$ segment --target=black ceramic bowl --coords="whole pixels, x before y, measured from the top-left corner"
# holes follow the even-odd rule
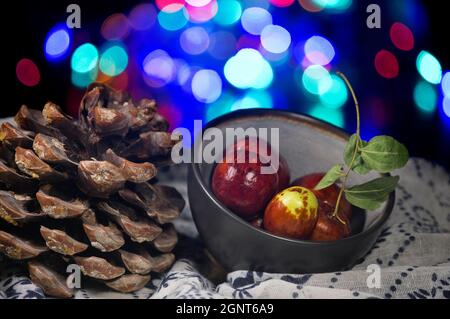
[[[188,191],[191,210],[198,230],[206,246],[212,255],[228,270],[240,270],[244,269],[260,271],[290,273],[311,273],[339,271],[350,268],[371,249],[391,213],[395,199],[393,192],[383,207],[374,212],[354,211],[352,219],[352,233],[350,237],[332,242],[317,242],[284,238],[254,227],[233,213],[218,201],[211,190],[210,185],[214,164],[194,163],[189,166]],[[205,128],[216,127],[223,131],[227,128],[279,128],[280,140],[280,152],[288,162],[292,179],[314,172],[327,171],[332,165],[342,162],[342,155],[348,135],[338,128],[303,115],[265,109],[252,109],[234,112],[214,120]],[[361,182],[366,178],[352,173],[349,184]],[[205,146],[198,143],[194,148],[200,149]]]

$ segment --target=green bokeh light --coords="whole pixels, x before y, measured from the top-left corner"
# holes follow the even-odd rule
[[[416,63],[417,69],[423,78],[430,83],[435,84],[440,84],[442,77],[442,69],[441,65],[437,59],[433,55],[426,51],[421,51],[418,56]]]
[[[214,21],[218,24],[223,26],[227,26],[231,25],[235,23],[240,19],[242,12],[242,7],[239,1],[233,0],[218,0],[218,11],[215,17],[214,16]]]
[[[307,91],[313,94],[319,95],[324,94],[331,88],[332,84],[332,79],[329,73],[323,66],[317,65],[310,65],[304,72],[302,76],[302,81],[303,85]]]
[[[345,84],[343,80],[338,76],[333,74],[331,77],[332,81],[331,86],[328,90],[319,88],[319,91],[325,91],[325,93],[319,95],[321,101],[323,105],[332,108],[339,108],[343,106],[346,102],[348,98],[348,92]],[[318,85],[328,85],[327,83],[323,82]]]
[[[128,64],[128,57],[127,53],[124,48],[118,45],[114,45],[105,50],[101,56],[100,60],[99,65],[100,70],[105,74],[109,76],[116,76],[123,72],[126,68]]]
[[[220,116],[228,113],[231,112],[233,104],[235,103],[235,100],[232,94],[228,92],[224,92],[219,99],[215,102],[207,106],[205,114],[205,120],[208,122]]]
[[[345,122],[343,113],[341,109],[332,109],[323,105],[319,104],[317,105],[316,105],[308,112],[311,116],[332,124],[339,127],[344,128]]]
[[[415,86],[413,95],[416,106],[424,113],[433,113],[436,108],[438,96],[435,88],[430,84],[424,81],[419,81]]]
[[[319,7],[338,11],[343,11],[348,9],[352,4],[352,0],[313,0],[314,4]]]
[[[185,7],[181,7],[177,10],[168,12],[164,11],[160,11],[158,14],[158,20],[160,25],[165,29],[170,31],[174,31],[178,30],[182,28],[187,24],[188,20],[188,15],[187,11]]]
[[[96,80],[98,73],[98,69],[96,66],[95,68],[87,72],[82,73],[72,70],[71,76],[71,80],[73,85],[79,88],[85,88],[90,84]]]
[[[227,61],[224,67],[224,74],[227,81],[237,88],[244,89],[250,88],[263,89],[271,85],[273,78],[273,71],[271,65],[262,57],[261,53],[253,49],[243,49]]]
[[[79,73],[83,74],[89,72],[95,68],[96,68],[99,57],[98,50],[93,44],[89,43],[85,43],[77,48],[73,54],[71,60],[71,67],[73,71]]]
[[[231,109],[234,110],[254,108],[273,108],[273,103],[271,95],[267,91],[257,90],[251,90],[241,99],[240,99],[233,104]]]

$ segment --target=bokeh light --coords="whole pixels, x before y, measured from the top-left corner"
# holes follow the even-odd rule
[[[144,71],[143,78],[146,84],[152,87],[161,87],[166,85],[174,79],[176,72],[175,64],[173,60],[166,51],[162,50],[155,50],[148,54],[143,61],[142,66]]]
[[[450,97],[446,96],[445,96],[443,100],[443,110],[445,115],[450,118]]]
[[[318,95],[325,94],[331,87],[333,82],[330,74],[327,69],[322,66],[318,65],[310,65],[303,73],[302,78],[302,82],[305,89],[309,92],[313,94]]]
[[[238,100],[232,104],[231,109],[233,111],[242,109],[257,108],[273,108],[273,103],[271,95],[267,91],[263,90],[251,90],[245,94],[244,97]]]
[[[402,23],[398,22],[395,22],[391,27],[390,32],[390,36],[391,40],[395,47],[397,47],[399,50],[408,51],[412,50],[414,47],[414,42],[415,42],[413,33],[412,32],[407,26]]]
[[[206,30],[202,27],[192,27],[183,31],[180,37],[180,44],[183,50],[187,53],[192,55],[196,55],[200,54],[204,52],[208,49],[210,43],[209,36]]]
[[[62,58],[67,52],[70,46],[71,42],[71,37],[68,30],[65,26],[58,26],[51,30],[48,34],[45,41],[45,55],[48,60],[58,60]]]
[[[155,24],[156,20],[157,13],[155,8],[153,4],[147,3],[143,3],[134,7],[129,14],[128,17],[130,25],[136,30],[141,31],[147,30],[151,28]]]
[[[277,7],[287,7],[291,5],[296,1],[294,0],[269,0],[269,2],[273,5]]]
[[[186,3],[192,6],[197,7],[201,7],[205,6],[211,2],[213,0],[185,0]]]
[[[284,65],[289,59],[291,56],[289,50],[287,50],[281,53],[275,53],[269,52],[262,47],[259,50],[264,57],[265,58],[270,62],[273,67],[276,67]]]
[[[130,26],[128,19],[124,14],[120,13],[115,13],[117,14],[110,15],[103,23],[101,27],[101,33],[104,38],[108,40],[121,40],[125,38],[129,33]]]
[[[274,53],[282,53],[286,51],[289,47],[291,43],[291,36],[289,32],[284,28],[280,26],[276,25],[267,25],[261,33],[261,43],[265,50]]]
[[[416,106],[424,113],[432,113],[435,111],[438,97],[436,90],[432,85],[426,82],[421,80],[415,86],[413,95]]]
[[[96,68],[98,62],[99,56],[97,48],[93,44],[89,43],[85,43],[77,48],[74,52],[71,59],[71,67],[73,71],[82,74],[89,72],[95,68]]]
[[[205,103],[211,103],[216,101],[220,96],[222,92],[222,81],[220,77],[216,71],[212,70],[205,69],[199,71],[194,74],[192,81],[192,92],[195,98],[199,101]]]
[[[25,58],[23,58],[17,63],[16,68],[16,76],[19,81],[24,85],[30,87],[36,86],[40,81],[41,75],[40,77],[40,72],[37,66],[32,60]]]
[[[313,36],[306,41],[304,46],[304,50],[305,56],[312,64],[322,65],[326,65],[330,63],[335,56],[335,51],[333,46],[330,41],[323,37],[319,36]]]
[[[332,109],[328,107],[324,106],[320,104],[316,104],[318,105],[313,106],[311,110],[308,112],[310,116],[314,117],[321,120],[339,127],[343,128],[345,124],[344,115],[342,111],[342,109]]]
[[[241,23],[243,28],[249,33],[253,35],[260,35],[263,30],[266,26],[271,25],[273,21],[272,16],[268,11],[262,8],[258,7],[252,7],[244,10],[241,17]]]
[[[197,23],[203,23],[208,21],[214,18],[216,15],[218,11],[218,5],[216,0],[213,0],[203,6],[193,6],[188,4],[186,5],[186,9],[188,13],[189,20],[192,22]]]
[[[122,73],[126,68],[128,64],[128,55],[126,51],[122,46],[118,45],[112,45],[103,52],[100,58],[99,65],[100,71],[109,76],[116,76]]]
[[[325,8],[322,6],[317,4],[315,0],[299,0],[299,2],[302,8],[309,12],[319,12],[323,10]]]
[[[325,80],[319,83],[319,91],[323,91],[324,93],[319,95],[320,100],[324,106],[332,108],[339,108],[343,106],[346,102],[348,98],[348,93],[347,88],[343,80],[338,76],[333,74],[331,77],[332,83],[331,81],[331,86],[327,89],[328,84]],[[325,88],[320,88],[320,85],[325,85]]]
[[[235,24],[240,19],[242,12],[242,7],[240,2],[236,0],[218,0],[218,9],[217,13],[214,18],[214,22],[218,24],[223,26],[227,26]]]
[[[242,34],[237,41],[236,48],[239,50],[246,48],[252,48],[258,50],[260,49],[261,45],[260,37],[258,36],[253,35],[249,34]]]
[[[440,84],[442,77],[442,70],[441,66],[439,62],[433,55],[426,51],[421,51],[417,58],[416,65],[418,70],[420,74],[424,79],[430,83],[435,84]]]
[[[79,88],[84,89],[90,84],[96,80],[98,75],[98,68],[95,66],[94,68],[86,72],[77,72],[77,71],[73,69],[71,75],[71,80],[73,85]]]
[[[211,104],[207,105],[204,117],[207,122],[208,122],[218,117],[228,113],[232,111],[232,107],[235,101],[234,97],[233,96],[230,92],[224,92],[217,101]]]
[[[222,30],[215,32],[210,35],[210,43],[208,49],[208,53],[213,57],[220,60],[227,59],[235,53],[236,43],[236,39],[233,33],[226,31]]]
[[[272,83],[273,77],[273,71],[270,65],[257,50],[251,49],[242,49],[234,56],[227,61],[224,68],[225,77],[229,83],[236,87],[241,89],[252,88],[263,89],[268,87]]]
[[[313,0],[314,3],[318,6],[325,9],[329,10],[333,12],[339,12],[347,10],[352,4],[352,0]]]
[[[169,12],[177,11],[178,10],[185,5],[186,0],[156,0],[155,2],[158,9],[162,11]]]
[[[442,80],[441,85],[443,94],[446,96],[450,97],[450,72],[446,72],[443,77]]]
[[[185,7],[177,4],[170,4],[158,13],[158,21],[161,27],[169,31],[175,31],[183,28],[187,24],[189,16]]]
[[[379,75],[387,79],[391,79],[396,78],[399,74],[399,64],[396,56],[392,53],[386,50],[381,50],[376,54],[374,64],[375,68]]]

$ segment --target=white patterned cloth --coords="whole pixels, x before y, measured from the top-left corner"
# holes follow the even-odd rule
[[[160,278],[155,278],[147,287],[136,293],[130,294],[120,294],[111,292],[102,286],[84,287],[76,292],[76,298],[267,298],[450,298],[450,176],[443,168],[421,159],[410,159],[406,168],[399,172],[401,178],[394,210],[376,244],[363,260],[351,270],[343,272],[316,274],[274,274],[242,270],[227,274],[225,282],[215,285],[200,272],[203,248],[188,208],[188,206],[175,224],[182,237],[180,241],[180,258],[169,272]],[[32,284],[21,270],[14,270],[4,264],[0,270],[0,298],[44,298],[41,289]],[[186,197],[186,167],[179,167],[163,174],[162,183],[174,185]],[[367,272],[368,265],[378,265],[380,269],[380,288],[369,288],[367,281],[371,273]]]

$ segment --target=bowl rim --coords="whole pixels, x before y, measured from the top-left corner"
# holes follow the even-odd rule
[[[378,230],[383,226],[392,213],[395,202],[396,193],[395,190],[391,193],[379,219],[361,232],[345,238],[335,241],[314,241],[289,238],[273,234],[263,229],[252,226],[249,222],[238,216],[220,202],[205,184],[201,175],[198,163],[191,161],[190,165],[194,176],[197,182],[208,197],[219,209],[229,217],[253,231],[258,232],[268,237],[290,243],[306,245],[329,246],[337,243],[354,241],[364,237]],[[259,116],[271,115],[274,116],[285,117],[311,125],[323,131],[326,131],[342,139],[346,140],[350,137],[348,133],[342,129],[334,125],[307,115],[302,113],[296,113],[284,110],[268,109],[262,109],[251,108],[247,109],[237,110],[218,117],[208,122],[202,130],[202,135],[206,129],[217,126],[216,125],[232,119],[258,115]],[[194,222],[196,222],[195,214],[193,214]],[[380,174],[385,176],[390,174]]]

